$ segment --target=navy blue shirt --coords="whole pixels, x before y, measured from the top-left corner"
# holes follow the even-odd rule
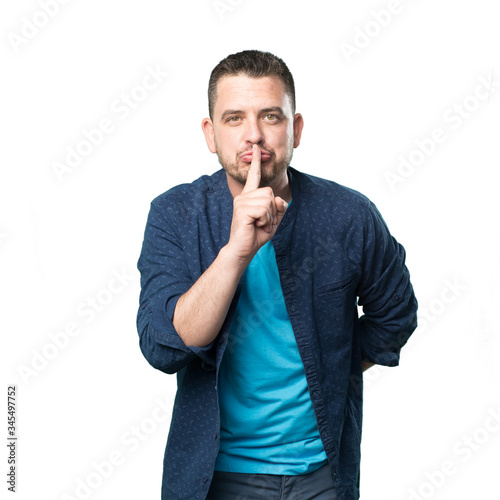
[[[416,327],[417,303],[405,263],[405,250],[391,235],[382,217],[372,202],[360,193],[332,182],[302,173],[289,166],[293,202],[286,212],[272,240],[284,299],[302,361],[321,438],[332,472],[332,477],[339,500],[355,500],[359,498],[360,451],[362,419],[362,360],[388,366],[398,366],[400,350]],[[203,500],[207,495],[219,447],[218,372],[241,287],[237,289],[224,323],[216,339],[208,346],[201,348],[186,346],[172,325],[172,317],[178,298],[189,289],[216,258],[221,248],[228,242],[233,210],[233,202],[224,171],[220,170],[210,176],[203,176],[191,184],[176,186],[153,200],[147,222],[142,250],[138,263],[142,287],[137,322],[141,351],[152,366],[166,373],[177,373],[177,391],[164,461],[162,500]],[[358,319],[358,302],[363,308],[363,315]]]

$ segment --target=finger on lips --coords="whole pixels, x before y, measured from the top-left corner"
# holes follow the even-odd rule
[[[253,144],[252,151],[252,160],[248,171],[245,185],[242,191],[245,195],[247,202],[254,206],[266,207],[266,213],[260,217],[255,222],[256,226],[260,227],[270,234],[276,229],[280,219],[286,210],[287,205],[281,197],[276,197],[270,188],[259,188],[261,180],[261,149],[257,144]],[[264,196],[265,191],[268,191],[268,197]]]
[[[254,143],[252,151],[252,160],[248,171],[247,178],[243,191],[246,192],[257,189],[259,188],[261,177],[261,152],[259,146]]]

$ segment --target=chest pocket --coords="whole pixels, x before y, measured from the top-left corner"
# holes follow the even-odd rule
[[[335,349],[346,346],[346,342],[351,342],[352,338],[353,322],[355,317],[356,305],[355,289],[356,281],[353,276],[344,280],[323,285],[314,289],[313,306],[315,321],[319,329],[319,338],[323,348],[328,350]]]
[[[342,296],[346,294],[352,286],[355,279],[351,277],[341,281],[329,284],[323,285],[315,289],[315,296],[320,298],[335,297]]]

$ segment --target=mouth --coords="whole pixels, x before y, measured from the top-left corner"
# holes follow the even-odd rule
[[[253,155],[252,151],[248,151],[241,155],[240,157],[242,161],[247,163],[251,163]],[[268,151],[261,150],[261,161],[263,162],[268,161],[271,157],[271,153],[267,152]]]

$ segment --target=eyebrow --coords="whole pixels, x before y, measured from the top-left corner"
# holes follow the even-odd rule
[[[284,114],[282,108],[281,109],[279,106],[277,106],[266,108],[260,110],[260,113],[272,113],[270,112],[279,113],[282,117]],[[224,120],[227,116],[231,115],[244,114],[244,111],[240,110],[226,110],[222,113],[221,118],[221,120]]]
[[[223,112],[221,116],[221,120],[224,120],[227,116],[235,114],[241,114],[244,112],[241,110],[227,110]]]

